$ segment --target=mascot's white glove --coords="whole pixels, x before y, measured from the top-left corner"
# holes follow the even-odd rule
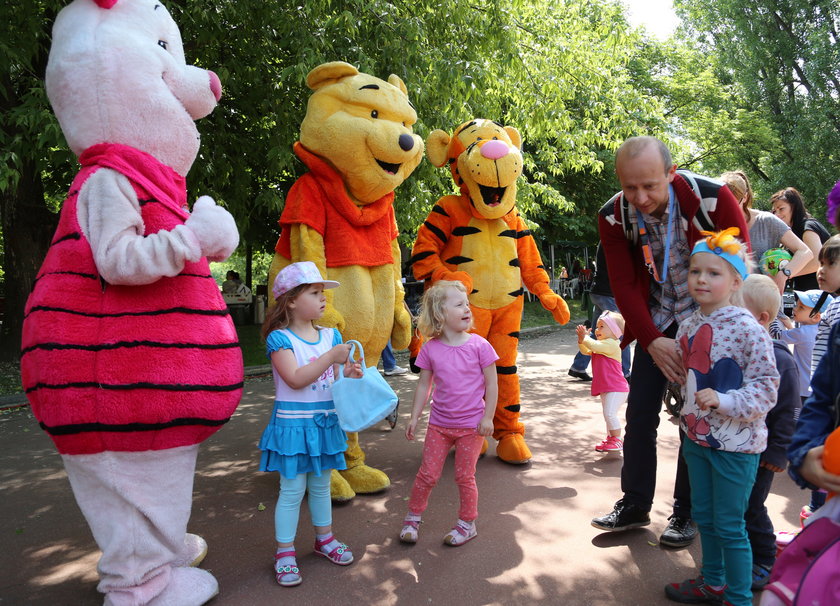
[[[237,247],[239,242],[239,233],[232,215],[225,209],[217,205],[213,199],[208,196],[201,196],[195,203],[190,217],[186,220],[185,224],[195,236],[201,248],[202,255],[210,261],[221,261],[227,259]]]

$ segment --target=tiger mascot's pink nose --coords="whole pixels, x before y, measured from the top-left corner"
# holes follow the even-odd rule
[[[497,140],[491,140],[483,144],[480,149],[482,156],[492,160],[496,160],[506,156],[509,152],[509,146],[504,142]]]

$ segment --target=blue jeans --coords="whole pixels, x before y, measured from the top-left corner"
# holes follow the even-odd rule
[[[701,571],[706,583],[713,586],[727,585],[724,597],[735,606],[752,606],[752,554],[744,517],[758,467],[760,455],[716,450],[701,446],[686,438],[683,445],[683,455],[687,464],[691,487],[692,515],[698,526],[701,540],[703,561]]]
[[[390,341],[388,343],[381,353],[381,357],[383,365],[383,369],[387,371],[393,370],[396,366],[396,361]]]
[[[591,318],[591,328],[590,337],[595,338],[594,330],[598,319],[604,311],[618,311],[614,297],[598,294],[590,293],[590,298],[593,304],[593,310]],[[590,362],[590,356],[582,353],[579,350],[573,361],[571,369],[581,372],[585,372]],[[622,350],[622,368],[624,376],[628,376],[630,372],[630,348],[628,346]]]

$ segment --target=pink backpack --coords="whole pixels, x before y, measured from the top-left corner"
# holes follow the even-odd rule
[[[792,606],[834,606],[840,604],[840,525],[825,516],[811,523],[785,548],[776,561],[768,584],[765,589],[774,593],[784,604]]]

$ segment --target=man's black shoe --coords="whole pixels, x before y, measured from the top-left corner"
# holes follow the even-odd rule
[[[690,545],[696,537],[698,532],[695,524],[691,518],[682,517],[674,514],[669,517],[669,524],[661,535],[659,540],[661,544],[671,547],[684,547]]]
[[[606,531],[622,531],[630,529],[649,525],[650,521],[649,512],[641,510],[638,506],[631,504],[626,504],[620,499],[615,505],[613,511],[606,515],[601,517],[594,518],[590,524],[594,527]]]
[[[592,377],[587,373],[588,372],[575,370],[574,368],[569,368],[568,375],[573,377],[585,381],[592,381]]]

